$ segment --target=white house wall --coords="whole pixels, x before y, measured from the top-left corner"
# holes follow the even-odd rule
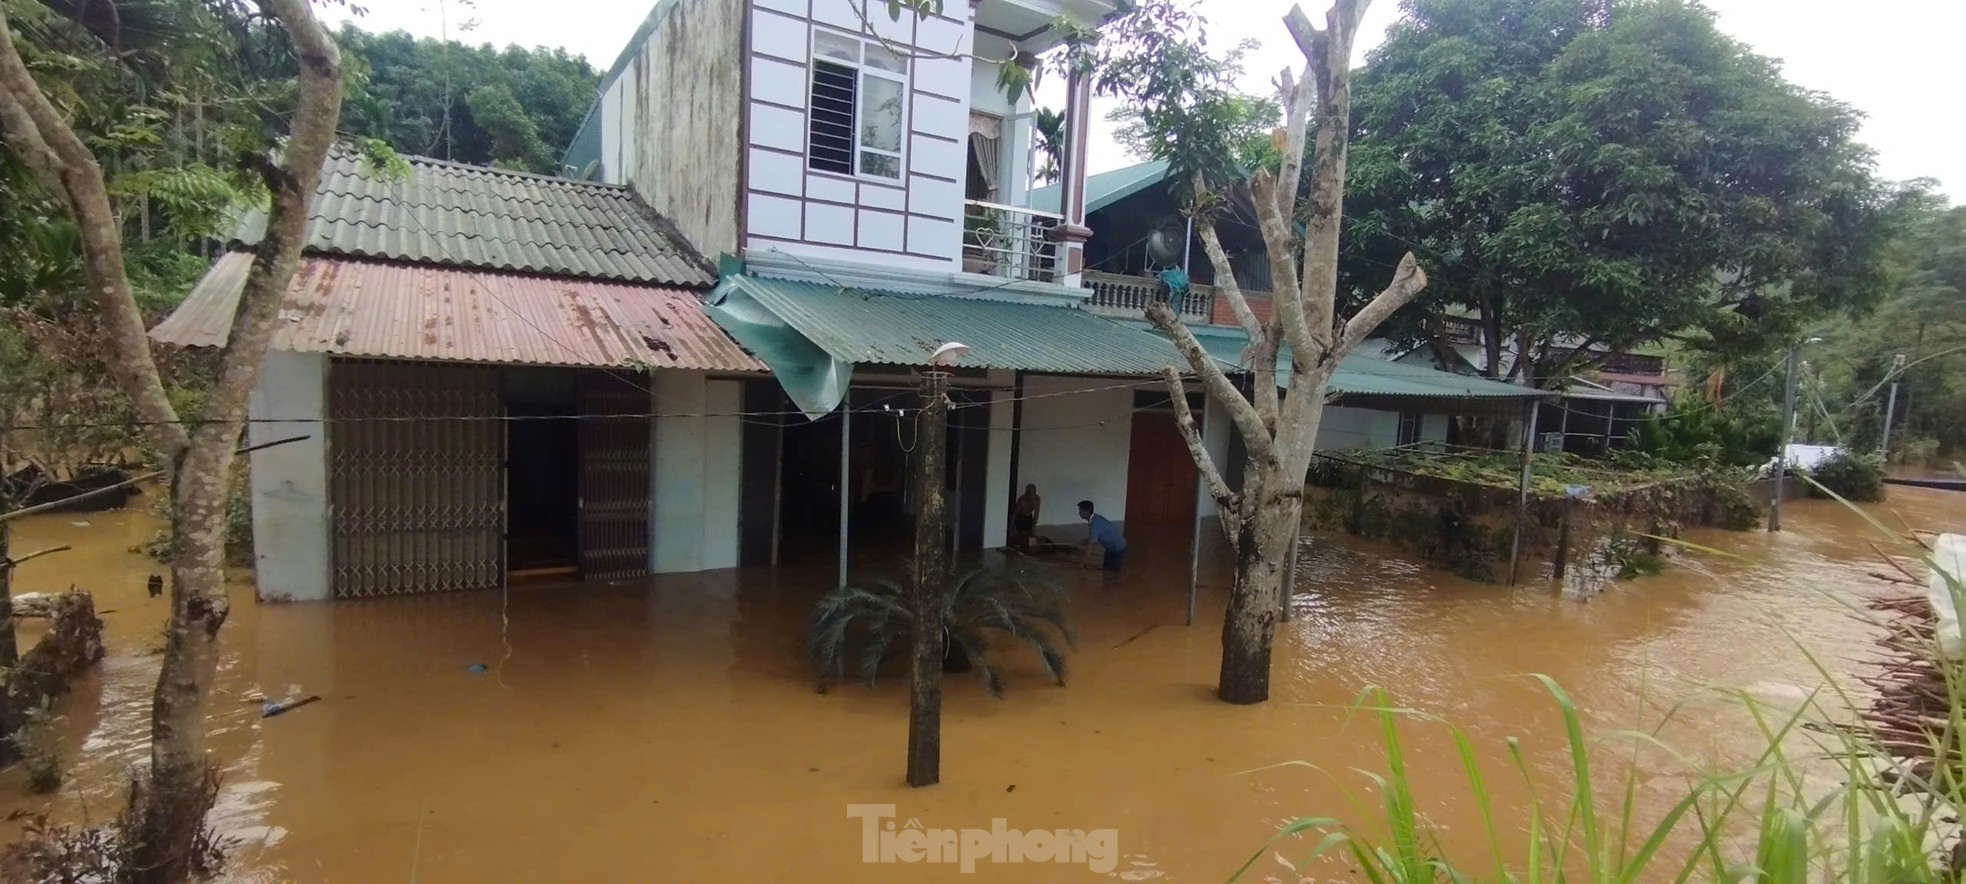
[[[1327,406],[1324,410],[1315,445],[1320,450],[1377,449],[1394,447],[1398,442],[1399,414],[1395,412],[1333,406]]]
[[[303,435],[303,440],[253,452],[250,456],[250,489],[257,593],[261,599],[324,600],[332,597],[327,471],[326,414],[327,355],[271,351],[249,401],[249,441],[252,446]],[[265,423],[261,421],[289,421],[293,423]]]
[[[614,79],[606,84],[598,105],[601,125],[601,180],[631,185],[651,207],[670,220],[698,252],[709,256],[736,251],[739,244],[738,217],[741,172],[738,162],[745,67],[741,60],[746,0],[680,0],[672,6]]]
[[[716,417],[654,417],[652,454],[653,468],[651,571],[655,573],[683,573],[734,567],[738,564],[741,439],[742,383],[737,381],[710,380],[699,372],[658,371],[649,375],[654,382],[654,414],[727,415]]]
[[[1108,379],[1032,376],[1025,379],[1016,488],[1035,483],[1043,500],[1042,527],[1059,528],[1082,527],[1073,505],[1082,498],[1094,501],[1101,513],[1121,517],[1125,514],[1134,389],[1127,387],[1109,389],[1115,382]]]
[[[947,3],[944,16],[889,18],[884,4],[857,0],[753,0],[745,57],[751,89],[746,108],[745,248],[944,272],[959,268],[970,89],[970,5]],[[811,41],[815,28],[878,38],[911,54],[904,117],[903,177],[899,181],[810,170],[806,158]]]

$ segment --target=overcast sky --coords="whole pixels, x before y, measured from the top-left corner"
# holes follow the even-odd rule
[[[1724,30],[1765,54],[1784,60],[1787,77],[1805,87],[1830,93],[1868,115],[1860,137],[1877,151],[1880,173],[1891,179],[1936,178],[1955,203],[1966,201],[1966,119],[1959,114],[1960,59],[1956,45],[1966,30],[1966,3],[1961,0],[1874,0],[1856,5],[1846,0],[1707,0]],[[584,56],[605,71],[653,5],[655,0],[378,0],[356,0],[369,8],[358,24],[369,30],[404,29],[421,36],[449,36],[472,42],[562,47]],[[1225,49],[1248,37],[1263,43],[1249,58],[1246,91],[1269,93],[1269,82],[1283,66],[1301,67],[1302,60],[1280,24],[1290,0],[1202,0],[1201,9],[1212,22],[1211,43]],[[1376,0],[1366,17],[1358,56],[1379,42],[1398,13],[1397,0]],[[1135,161],[1104,137],[1094,141],[1091,162],[1095,173]],[[347,18],[346,12],[329,6],[329,18]],[[1321,18],[1321,5],[1313,1],[1305,8]],[[1056,103],[1052,86],[1040,95]]]

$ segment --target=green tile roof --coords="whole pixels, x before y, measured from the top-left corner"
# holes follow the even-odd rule
[[[1355,353],[1342,360],[1328,383],[1328,392],[1338,395],[1504,400],[1549,397],[1548,392],[1473,376],[1458,374],[1421,366],[1389,361]],[[1242,351],[1249,339],[1242,332],[1198,334],[1198,338],[1210,353],[1223,362],[1240,365]],[[1279,368],[1290,366],[1290,355],[1286,347]],[[1287,375],[1279,375],[1280,384],[1286,382]]]
[[[1155,375],[1166,365],[1186,365],[1173,345],[1153,332],[1071,307],[962,296],[901,294],[740,274],[727,277],[706,300],[716,318],[719,306],[744,297],[757,302],[834,359],[849,364],[922,365],[938,346],[955,340],[970,346],[961,367],[1010,369],[1063,374]],[[745,344],[744,335],[726,325]]]
[[[669,225],[626,187],[465,165],[422,157],[406,157],[411,171],[404,179],[389,179],[367,171],[356,155],[340,151],[327,160],[313,205],[305,245],[308,252],[482,269],[629,282],[708,287],[716,280],[712,269]],[[264,234],[265,215],[257,210],[243,219],[236,241],[250,246]]]
[[[1088,213],[1099,211],[1148,187],[1166,181],[1169,164],[1163,160],[1156,160],[1089,176],[1086,181]],[[1054,184],[1032,190],[1029,195],[1029,207],[1036,210],[1056,213],[1060,211],[1060,186]]]

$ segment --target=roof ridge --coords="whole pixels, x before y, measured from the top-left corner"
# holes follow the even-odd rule
[[[608,192],[630,192],[628,185],[569,178],[557,175],[473,164],[427,156],[410,154],[402,156],[409,164],[449,168],[485,174],[492,177],[539,180],[557,184],[570,185]]]

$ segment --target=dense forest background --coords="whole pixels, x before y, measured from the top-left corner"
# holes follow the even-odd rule
[[[1905,356],[1891,449],[1902,459],[1942,467],[1966,455],[1966,330],[1966,209],[1949,206],[1928,182],[1884,183],[1869,178],[1861,147],[1848,139],[1858,115],[1823,96],[1799,93],[1679,5],[1643,3],[1623,30],[1590,0],[1432,0],[1386,44],[1361,80],[1346,255],[1373,270],[1378,249],[1421,249],[1437,283],[1427,294],[1430,306],[1485,302],[1456,279],[1519,278],[1493,312],[1496,319],[1557,340],[1624,310],[1644,334],[1619,344],[1674,351],[1684,404],[1723,402],[1733,416],[1766,424],[1776,411],[1784,343],[1802,339],[1799,422],[1803,439],[1875,449],[1880,436],[1893,363]],[[273,115],[293,83],[264,37],[204,0],[120,0],[114,18],[82,0],[1,0],[34,71],[102,158],[126,232],[128,265],[144,308],[158,319],[198,280],[238,212],[264,198],[232,146],[282,124]],[[501,48],[344,27],[337,32],[350,76],[342,132],[353,145],[552,175],[594,97],[600,74],[584,59],[558,49]],[[0,340],[0,461],[63,467],[126,456],[128,410],[101,366],[72,219],[5,150],[0,154]],[[1623,204],[1540,204],[1541,193],[1582,192],[1571,178],[1603,157],[1680,157],[1681,149],[1618,130],[1607,94],[1653,114],[1729,101],[1751,112],[1712,121],[1704,142],[1738,145],[1701,163],[1761,162],[1771,146],[1801,139],[1777,125],[1813,125],[1824,150],[1788,161],[1800,177],[1719,215],[1782,205],[1782,192],[1818,194],[1805,226],[1757,229],[1702,215],[1693,229],[1731,231],[1778,270],[1754,291],[1754,309],[1715,310],[1698,286],[1681,286],[1670,299],[1646,276],[1672,257],[1704,273],[1712,256],[1686,252],[1688,237],[1638,242],[1624,255],[1600,247],[1579,257],[1545,246],[1593,223],[1619,231],[1646,219],[1628,208],[1644,197],[1667,213],[1721,204],[1705,192],[1620,194]],[[1656,94],[1657,71],[1623,69],[1609,45],[1664,42],[1696,76],[1681,93]],[[1526,46],[1488,23],[1573,18],[1562,44],[1471,54],[1471,48]],[[170,353],[173,385],[184,409],[193,413],[206,378],[197,353]],[[1228,95],[1220,110],[1261,144],[1273,102]],[[1658,178],[1656,164],[1611,170],[1624,183]],[[1492,141],[1474,144],[1453,134],[1489,119]],[[1523,202],[1506,220],[1481,216],[1503,197]],[[1600,304],[1589,293],[1605,278],[1621,281],[1617,296]],[[1427,116],[1398,115],[1413,94],[1428,94]],[[1408,211],[1431,202],[1468,215],[1450,224],[1440,210]],[[1482,182],[1483,199],[1466,199],[1468,188],[1426,189]],[[1155,133],[1134,127],[1120,135],[1150,142]],[[1496,109],[1542,108],[1517,120]],[[1461,171],[1432,175],[1422,160]],[[1741,118],[1775,128],[1742,129]]]

